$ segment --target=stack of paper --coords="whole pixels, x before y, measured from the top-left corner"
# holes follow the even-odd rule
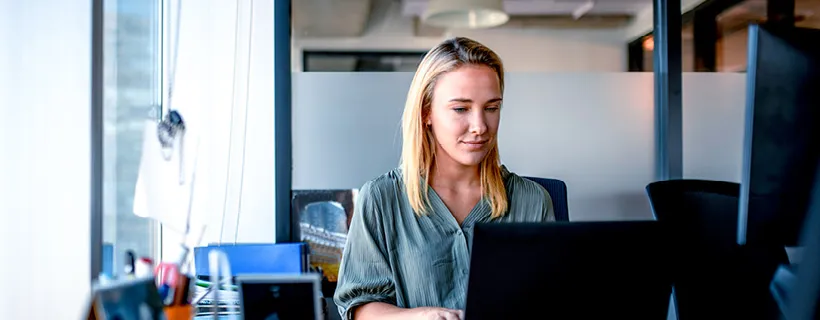
[[[211,315],[216,311],[221,315],[238,315],[240,312],[240,300],[238,291],[231,289],[225,290],[227,289],[218,290],[218,305],[215,301],[215,292],[200,286],[196,286],[193,295],[196,308],[196,316]]]

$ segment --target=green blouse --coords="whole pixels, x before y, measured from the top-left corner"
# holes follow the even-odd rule
[[[369,302],[385,302],[404,308],[431,306],[463,310],[465,306],[473,227],[476,223],[491,222],[542,222],[555,220],[551,197],[545,189],[538,184],[510,172],[502,165],[502,173],[508,198],[508,213],[497,220],[490,217],[491,209],[487,201],[479,201],[460,226],[433,188],[428,191],[431,208],[428,215],[417,217],[410,205],[404,189],[401,169],[395,169],[364,184],[359,191],[341,263],[334,300],[343,319],[352,319],[353,308]]]

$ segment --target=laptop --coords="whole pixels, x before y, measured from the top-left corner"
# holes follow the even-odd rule
[[[324,318],[322,303],[321,278],[319,273],[301,273],[299,274],[244,275],[237,276],[241,308],[242,319],[276,320],[287,320],[294,319],[307,320],[314,319],[319,320]]]
[[[668,241],[660,224],[655,221],[611,221],[605,222],[503,223],[477,224],[474,232],[465,313],[466,320],[497,319],[613,319],[617,318],[640,319],[667,319],[672,285]]]

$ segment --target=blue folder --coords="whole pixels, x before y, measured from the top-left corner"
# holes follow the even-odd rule
[[[196,277],[205,278],[209,277],[208,255],[212,250],[217,249],[225,252],[229,262],[232,275],[262,274],[303,273],[309,271],[309,246],[305,243],[283,243],[279,244],[249,244],[211,245],[194,248],[194,258]]]
[[[114,256],[114,248],[113,244],[109,243],[104,243],[102,247],[102,274],[103,274],[110,278],[115,278],[114,269],[114,265],[115,261]]]

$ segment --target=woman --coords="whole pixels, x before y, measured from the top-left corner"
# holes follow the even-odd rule
[[[503,63],[493,51],[479,43],[466,38],[455,38],[443,42],[426,54],[417,70],[409,90],[402,121],[403,145],[400,167],[364,184],[357,199],[340,268],[335,300],[340,312],[347,319],[394,319],[460,319],[465,305],[470,243],[474,224],[484,222],[538,222],[554,220],[551,198],[543,188],[510,172],[500,164],[497,140],[504,83]]]

